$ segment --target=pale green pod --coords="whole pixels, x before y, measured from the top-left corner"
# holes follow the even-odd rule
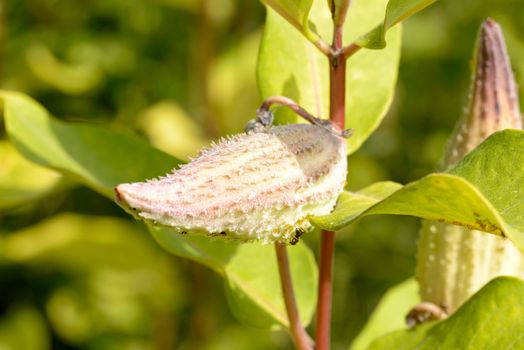
[[[180,233],[203,234],[243,241],[280,242],[296,242],[298,236],[311,228],[307,216],[328,214],[332,210],[345,183],[347,168],[345,140],[323,127],[305,124],[288,125],[264,128],[260,131],[233,136],[201,152],[194,160],[162,178],[145,182],[118,185],[115,190],[118,202],[137,217],[155,224],[171,227]]]
[[[423,221],[418,249],[417,270],[416,274],[420,287],[421,300],[443,307],[448,314],[452,313],[477,291],[493,278],[504,275],[524,278],[524,260],[522,254],[511,241],[502,237],[453,225],[435,222]]]
[[[448,314],[452,313],[472,295],[493,278],[503,275],[524,277],[524,256],[509,240],[503,237],[452,225],[434,222],[423,221],[418,248],[416,276],[420,286],[420,294],[423,302],[430,302],[443,308]],[[481,27],[478,37],[473,62],[473,74],[469,104],[450,139],[441,167],[446,168],[456,163],[492,133],[507,128],[522,129],[522,123],[520,114],[517,89],[511,69],[500,27],[493,20],[487,20]]]

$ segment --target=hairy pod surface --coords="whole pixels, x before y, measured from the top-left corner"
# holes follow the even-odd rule
[[[452,313],[472,295],[492,279],[498,276],[507,275],[524,278],[524,256],[511,241],[503,237],[442,223],[423,221],[418,248],[416,276],[420,286],[420,294],[423,302],[430,302],[443,308],[448,314]],[[522,129],[522,122],[519,109],[518,93],[507,54],[501,30],[497,23],[488,19],[480,29],[474,56],[470,98],[468,107],[450,139],[441,167],[446,168],[459,161],[486,138],[494,132],[508,128]]]
[[[171,227],[180,233],[204,234],[243,241],[280,242],[296,242],[296,233],[307,231],[312,227],[306,217],[327,214],[332,210],[345,183],[347,168],[345,140],[322,127],[305,124],[290,125],[270,127],[258,132],[236,135],[206,149],[189,163],[161,178],[137,183],[120,184],[115,189],[117,200],[123,207],[140,219]]]

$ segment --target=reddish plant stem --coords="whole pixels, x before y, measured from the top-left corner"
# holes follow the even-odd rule
[[[272,96],[263,101],[258,111],[269,111],[270,107],[275,104],[285,106],[289,108],[302,117],[311,123],[314,124],[318,123],[319,119],[314,116],[307,111],[290,98],[283,96]]]
[[[282,291],[289,322],[289,328],[293,340],[297,349],[302,350],[313,350],[313,342],[308,335],[301,323],[294,293],[286,245],[281,243],[275,243],[275,247],[277,258]]]
[[[331,62],[330,69],[330,119],[339,129],[343,130],[345,123],[345,101],[346,61],[342,56],[338,55],[330,58]]]
[[[350,130],[344,130],[345,124],[345,98],[346,60],[361,48],[354,43],[343,48],[343,28],[347,11],[351,0],[342,0],[336,7],[335,2],[330,4],[334,27],[333,44],[329,46],[321,39],[313,43],[329,59],[330,73],[330,121],[334,130],[339,136],[346,137],[350,136]],[[316,350],[330,350],[330,337],[332,302],[332,276],[335,242],[335,233],[331,231],[322,231],[321,237],[316,327]],[[313,349],[313,343],[300,322],[292,285],[286,246],[276,242],[275,247],[277,256],[283,295],[290,324],[289,328],[297,349]],[[313,116],[291,99],[281,96],[273,96],[264,101],[258,112],[268,112],[271,105],[276,104],[287,106],[296,113],[312,123],[326,127],[325,122]]]
[[[335,233],[331,231],[322,231],[321,235],[319,277],[316,328],[316,342],[318,350],[330,350],[330,345],[331,316],[332,308],[332,278],[334,254],[335,242]],[[340,54],[343,44],[343,21],[340,21],[334,25],[333,43],[332,48],[335,54],[329,56],[330,64],[330,120],[339,128],[343,130],[345,123],[345,91],[346,69],[346,57]]]

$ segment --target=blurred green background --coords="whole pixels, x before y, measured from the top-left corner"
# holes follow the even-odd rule
[[[4,128],[0,122],[0,349],[291,349],[287,334],[248,328],[238,323],[228,310],[220,278],[210,270],[162,252],[141,224],[130,219],[116,204],[73,181],[24,161],[6,139]],[[141,135],[156,146],[185,160],[217,136],[241,131],[260,103],[255,82],[255,66],[265,10],[257,0],[13,0],[0,2],[0,88],[25,92],[43,104],[52,114],[63,119],[90,121]],[[442,0],[405,23],[401,65],[395,100],[382,126],[349,161],[349,189],[357,189],[376,181],[389,180],[405,183],[430,173],[440,158],[446,139],[466,103],[470,76],[469,65],[478,26],[488,15],[501,23],[518,82],[524,78],[524,0]],[[347,349],[386,289],[413,275],[418,219],[396,217],[374,217],[363,220],[338,235],[335,273],[333,349]],[[310,247],[318,246],[316,233],[305,238]]]

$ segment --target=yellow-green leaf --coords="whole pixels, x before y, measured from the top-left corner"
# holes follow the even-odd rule
[[[432,349],[449,350],[459,349],[464,350],[519,349],[524,348],[524,339],[521,335],[524,327],[524,281],[511,277],[499,277],[486,285],[449,318],[441,322],[425,324],[410,330],[398,331],[380,338],[371,344],[368,350],[428,350]]]
[[[377,26],[372,30],[362,36],[356,41],[357,45],[370,49],[383,49],[386,45],[386,33],[391,27],[418,12],[422,10],[426,7],[437,1],[438,0],[390,0],[387,5],[386,12],[383,23]]]
[[[373,340],[390,332],[397,330],[406,329],[406,324],[405,317],[408,313],[416,304],[420,302],[420,298],[418,294],[418,286],[415,279],[410,279],[395,286],[386,292],[375,309],[373,313],[364,327],[352,344],[349,350],[366,350]]]
[[[125,133],[111,130],[107,127],[82,123],[66,123],[51,117],[45,109],[23,94],[12,92],[0,92],[0,99],[3,103],[6,127],[10,140],[25,157],[38,164],[66,173],[87,184],[106,196],[113,197],[113,187],[122,182],[137,181],[165,174],[181,162],[163,152],[155,149],[139,138]]]
[[[282,95],[292,98],[312,114],[324,118],[329,118],[329,74],[328,59],[290,25],[273,11],[268,10],[257,66],[257,83],[263,99],[275,95]],[[388,33],[389,46],[381,51],[361,50],[348,60],[346,71],[346,128],[354,128],[353,136],[347,140],[348,154],[356,151],[380,123],[388,108],[393,96],[400,54],[401,28],[397,26]],[[344,29],[344,37],[350,42],[370,30],[383,18],[386,5],[386,0],[354,1],[350,9]],[[318,32],[325,38],[330,38],[332,34],[332,21],[329,9],[325,1],[316,1],[313,6],[310,19]],[[281,123],[289,123],[301,121],[292,113],[283,108],[276,110],[276,122]]]
[[[274,10],[283,18],[303,34],[311,41],[316,41],[318,37],[309,27],[308,20],[309,14],[314,0],[262,0],[263,3]]]
[[[326,229],[339,229],[364,216],[382,214],[407,215],[464,226],[473,229],[507,236],[522,250],[524,250],[524,188],[524,157],[522,151],[524,147],[524,131],[516,130],[505,130],[494,134],[478,147],[447,173],[434,173],[400,188],[390,183],[374,184],[373,193],[378,194],[374,197],[362,197],[362,192],[366,193],[369,189],[355,193],[345,192],[333,212],[326,216],[311,218],[313,224]]]
[[[65,186],[60,174],[56,172],[37,165],[23,158],[16,150],[11,143],[4,141],[0,141],[0,209],[5,209],[31,202],[43,197],[53,191]]]

